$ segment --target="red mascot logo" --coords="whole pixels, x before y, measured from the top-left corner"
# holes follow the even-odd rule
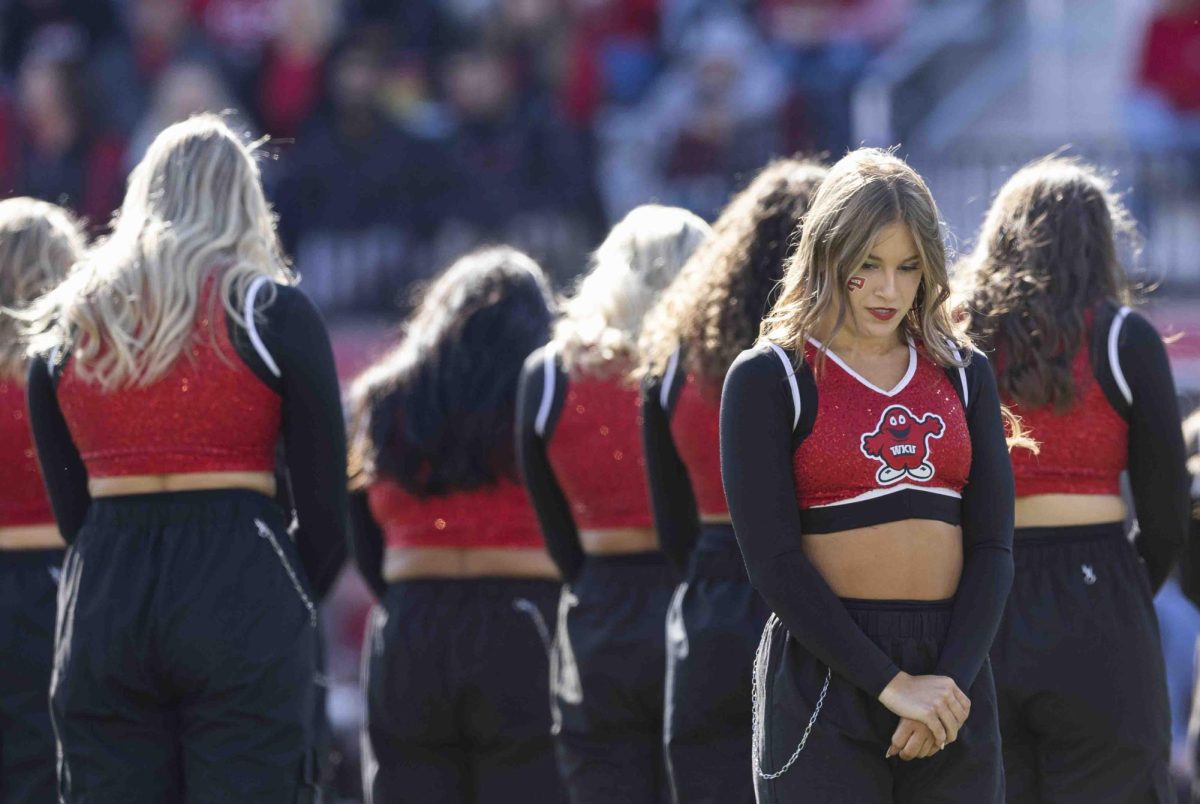
[[[882,462],[875,476],[880,485],[890,485],[906,477],[922,482],[930,480],[934,476],[935,468],[929,460],[929,438],[941,438],[944,431],[944,423],[942,417],[931,413],[919,418],[902,405],[892,405],[884,411],[874,432],[862,435],[861,448],[864,456]]]

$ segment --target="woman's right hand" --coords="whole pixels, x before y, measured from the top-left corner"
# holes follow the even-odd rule
[[[927,726],[941,746],[954,742],[961,727],[969,715],[970,701],[950,677],[931,675],[913,676],[901,670],[880,694],[878,700],[889,710],[900,717],[919,721]]]

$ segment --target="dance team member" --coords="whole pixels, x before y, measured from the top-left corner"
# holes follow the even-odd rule
[[[317,602],[334,578],[345,541],[345,435],[332,353],[322,321],[308,299],[290,284],[253,154],[218,117],[205,115],[166,128],[135,169],[112,231],[67,279],[30,309],[33,359],[27,380],[30,415],[55,519],[70,545],[63,570],[50,705],[59,748],[61,797],[64,802],[295,802],[312,793]],[[289,535],[284,511],[274,502],[276,443],[283,442],[297,525]]]
[[[434,282],[410,320],[398,346],[363,374],[352,391],[351,516],[355,557],[381,603],[374,611],[363,651],[367,713],[363,734],[364,784],[368,802],[554,802],[564,800],[551,743],[547,649],[560,587],[556,568],[545,551],[537,521],[517,475],[513,430],[517,384],[525,357],[548,341],[552,319],[550,289],[539,266],[517,250],[500,246],[462,257]]]
[[[994,691],[987,655],[1011,581],[1012,478],[998,396],[987,360],[952,333],[943,245],[936,206],[923,180],[902,161],[883,151],[861,148],[834,165],[815,196],[778,300],[763,324],[760,345],[739,355],[725,380],[720,417],[722,474],[732,520],[752,583],[772,609],[756,659],[753,766],[759,802],[1001,802],[1004,788]]]
[[[768,166],[730,202],[714,226],[714,234],[692,257],[647,317],[641,338],[643,441],[655,530],[662,550],[686,579],[677,588],[668,614],[666,699],[664,739],[674,800],[683,804],[754,802],[752,779],[746,771],[751,747],[751,683],[754,651],[770,610],[749,584],[730,521],[721,481],[718,426],[721,385],[728,367],[742,350],[752,346],[788,260],[800,238],[797,227],[826,171],[816,163],[784,158]]]
[[[646,487],[641,446],[639,390],[628,378],[639,363],[636,340],[646,311],[709,232],[708,224],[682,209],[649,205],[634,209],[616,225],[594,255],[594,265],[567,303],[549,344],[526,360],[517,405],[517,448],[520,468],[548,549],[567,584],[560,599],[551,669],[554,727],[560,772],[572,804],[645,804],[668,799],[662,741],[666,611],[676,579],[657,545]]]
[[[0,801],[19,804],[56,801],[54,736],[47,704],[52,664],[57,583],[65,545],[57,529],[35,456],[26,410],[25,387],[26,359],[15,319],[0,314],[0,581],[0,687]],[[61,207],[29,198],[0,200],[0,310],[19,308],[59,283],[87,246],[80,227]]]
[[[1039,456],[1019,449],[1011,455],[1016,484],[1016,580],[993,650],[1009,802],[1173,802],[1169,779],[1170,725],[1164,666],[1152,596],[1167,577],[1187,534],[1188,482],[1176,395],[1163,342],[1151,324],[1129,308],[1130,282],[1117,256],[1116,236],[1133,226],[1110,187],[1094,168],[1072,159],[1051,156],[1024,167],[1003,186],[986,217],[975,249],[962,267],[971,333],[994,357],[1000,394],[1040,445]],[[1131,546],[1125,532],[1126,507],[1120,494],[1120,474],[1127,469],[1139,528]]]

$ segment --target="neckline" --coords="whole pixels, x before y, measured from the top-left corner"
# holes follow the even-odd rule
[[[825,348],[825,354],[854,379],[871,390],[886,397],[894,397],[905,389],[916,372],[918,362],[916,348],[911,338],[908,339],[909,361],[907,371],[894,387],[889,390],[883,389],[868,380],[856,371],[831,349],[824,346],[817,338],[809,337],[808,341],[820,349]]]

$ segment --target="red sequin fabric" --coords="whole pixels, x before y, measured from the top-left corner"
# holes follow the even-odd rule
[[[641,401],[638,389],[622,384],[618,378],[602,378],[580,375],[569,379],[561,413],[551,435],[547,456],[579,529],[652,528],[652,522],[641,440]]]
[[[53,524],[54,520],[39,469],[27,415],[24,384],[12,379],[1,379],[0,384],[0,453],[3,457],[0,461],[0,527],[10,527]]]
[[[543,542],[534,512],[523,488],[515,481],[504,479],[492,485],[462,492],[439,496],[418,497],[393,480],[381,480],[371,485],[368,491],[368,503],[374,519],[379,523],[388,548],[436,547],[477,548],[541,548]]]
[[[1110,404],[1094,375],[1087,346],[1090,336],[1079,349],[1072,365],[1075,399],[1071,407],[1060,413],[1049,406],[1032,409],[1022,407],[1009,400],[1005,400],[1041,449],[1037,455],[1026,449],[1014,449],[1011,454],[1017,497],[1041,494],[1075,494],[1120,495],[1120,473],[1126,468],[1128,451],[1128,423]]]
[[[676,450],[687,471],[700,515],[717,516],[729,514],[721,476],[719,436],[720,387],[711,385],[689,373],[680,391],[671,416],[670,427]]]
[[[960,497],[970,471],[972,455],[970,436],[961,402],[944,370],[917,348],[905,378],[892,389],[881,389],[867,382],[829,352],[817,377],[818,407],[812,430],[795,452],[794,463],[798,500],[801,508],[846,504],[859,499],[871,499],[907,489]],[[816,363],[816,348],[809,343],[804,357],[811,367]]]
[[[210,289],[201,295],[193,342],[168,371],[149,385],[123,387],[110,393],[78,377],[73,359],[67,363],[57,389],[60,408],[90,477],[230,471],[273,471],[281,421],[281,397],[259,379],[236,352],[229,337],[224,305],[213,301]]]

